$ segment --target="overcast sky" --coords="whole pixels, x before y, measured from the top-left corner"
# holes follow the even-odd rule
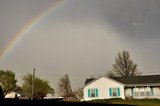
[[[89,78],[92,74],[96,77],[103,75],[110,69],[118,53],[124,50],[128,50],[134,62],[138,64],[138,70],[145,74],[160,74],[160,8],[160,0],[68,0],[62,4],[57,0],[0,0],[0,49],[1,53],[6,46],[7,47],[8,43],[13,37],[15,33],[20,31],[25,24],[30,22],[35,17],[40,14],[44,14],[46,9],[53,4],[58,2],[60,6],[35,23],[20,40],[16,42],[11,51],[8,52],[4,57],[0,59],[0,69],[6,69],[13,70],[16,74],[19,84],[23,83],[21,77],[27,73],[32,73],[34,67],[36,70],[36,75],[49,80],[51,85],[56,89],[58,79],[66,73],[70,75],[71,83],[73,88],[82,87],[86,78]]]

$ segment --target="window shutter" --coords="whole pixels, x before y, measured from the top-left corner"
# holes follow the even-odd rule
[[[90,89],[88,89],[88,97],[92,97],[90,95]]]
[[[109,92],[111,98],[112,95],[112,88],[109,88]]]
[[[118,86],[117,90],[118,88],[118,96],[120,96],[120,88]]]
[[[96,89],[96,97],[98,97],[98,89]]]
[[[153,88],[154,87],[149,88],[151,89],[151,95],[154,95]]]

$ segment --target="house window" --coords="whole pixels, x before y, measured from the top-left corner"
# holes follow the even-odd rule
[[[118,92],[117,88],[113,88],[112,91],[113,89],[113,96],[118,96]]]
[[[94,88],[95,89],[88,89],[88,97],[94,97],[92,98],[97,97],[98,97],[98,89]]]
[[[150,89],[151,91],[151,95],[154,95],[153,88],[152,86]]]
[[[146,91],[146,96],[150,96],[151,95],[150,88],[151,87],[147,87],[145,91]]]
[[[140,94],[140,96],[145,96],[144,88],[142,87],[143,88],[139,88]]]
[[[120,88],[109,88],[109,91],[110,97],[115,97],[120,96]]]
[[[153,89],[149,87],[140,87],[142,88],[138,87],[140,88],[135,88],[130,92],[134,92],[134,95],[132,96],[148,96],[152,95]]]
[[[96,97],[96,91],[95,93],[96,89],[91,89],[91,97]]]
[[[138,88],[134,88],[134,96],[139,96],[139,92]]]

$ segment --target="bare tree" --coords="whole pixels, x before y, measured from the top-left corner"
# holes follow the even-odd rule
[[[116,77],[115,73],[112,71],[107,71],[106,76],[109,77]]]
[[[83,89],[79,87],[79,88],[76,89],[72,92],[76,95],[76,99],[81,100],[83,97]]]
[[[113,65],[113,69],[109,72],[107,72],[113,76],[134,76],[142,74],[137,70],[137,64],[132,61],[134,60],[130,59],[130,55],[129,52],[124,50],[122,53],[119,52],[115,60],[115,63]]]
[[[75,96],[72,91],[70,81],[68,74],[65,74],[64,76],[59,79],[58,88],[58,90],[59,96],[65,97],[63,98],[68,99],[70,97],[74,97]]]

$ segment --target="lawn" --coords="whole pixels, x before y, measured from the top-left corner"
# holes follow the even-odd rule
[[[10,105],[13,106],[18,105],[22,105],[24,106],[26,104],[27,106],[29,105],[33,106],[31,105],[53,105],[51,106],[58,105],[63,105],[61,106],[65,105],[66,106],[66,105],[83,106],[98,106],[96,105],[100,106],[104,106],[109,105],[109,106],[113,104],[114,106],[116,105],[120,106],[121,104],[121,106],[125,105],[129,106],[127,105],[143,106],[160,106],[160,99],[132,99],[128,100],[116,99],[104,99],[100,100],[86,101],[69,100],[67,101],[62,100],[46,99],[29,100],[11,99],[3,99],[5,100],[0,100],[0,106],[3,105],[1,106],[8,105],[6,106]]]
[[[143,106],[141,105],[146,106],[160,106],[160,99],[132,99],[128,100],[116,99],[106,99],[102,100],[94,100],[90,102],[99,102],[97,103],[101,102],[99,103],[113,104],[119,104],[132,105],[136,105]]]

